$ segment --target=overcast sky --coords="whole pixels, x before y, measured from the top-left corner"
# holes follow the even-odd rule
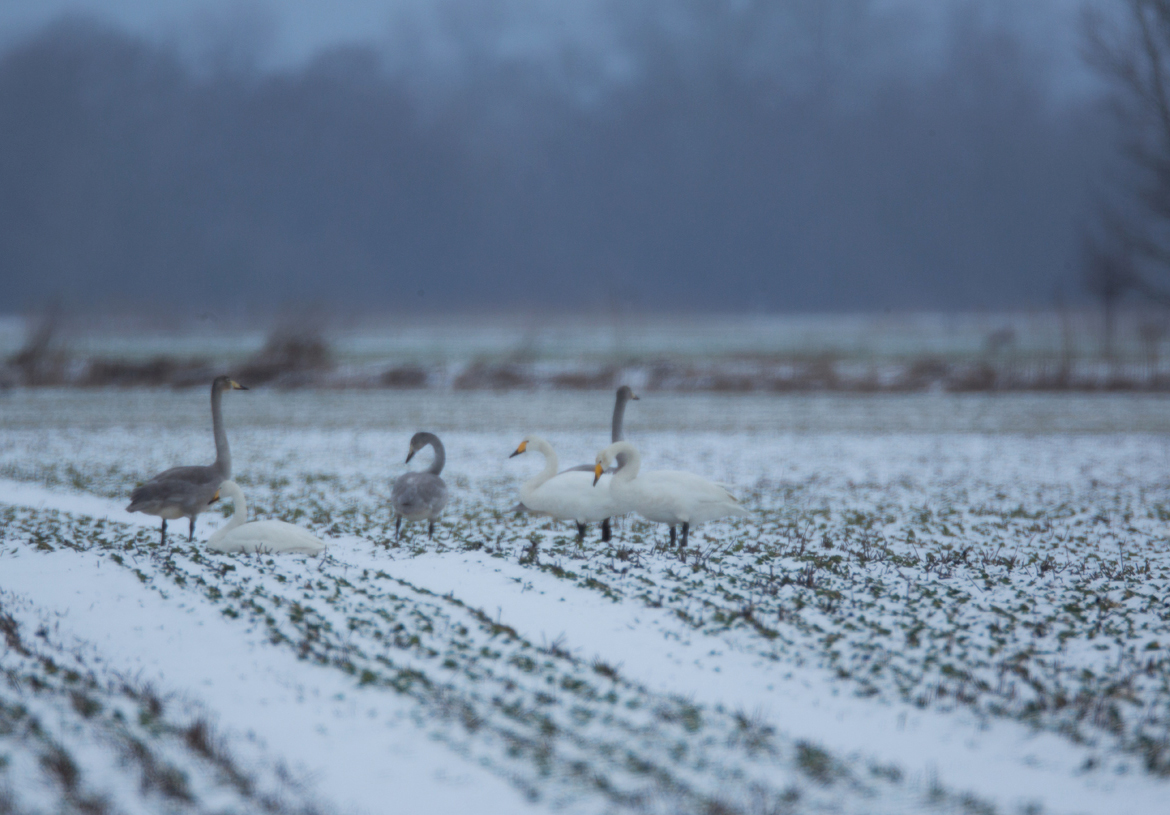
[[[1065,0],[385,0],[246,2],[186,0],[0,0],[0,259],[0,302],[24,307],[64,293],[88,301],[188,304],[213,302],[228,291],[257,304],[320,298],[393,308],[439,291],[431,307],[495,307],[521,299],[570,309],[626,299],[642,308],[823,310],[1039,307],[1079,290],[1082,231],[1113,172],[1116,143],[1110,117],[1078,55],[1078,2]],[[83,17],[51,27],[65,14]]]
[[[435,4],[430,0],[255,0],[0,0],[0,36],[11,43],[67,13],[82,13],[109,20],[131,32],[151,38],[198,48],[224,35],[225,30],[242,29],[257,40],[265,67],[296,67],[324,48],[355,42],[385,42],[395,18],[404,11],[419,11]],[[1084,0],[985,0],[980,4],[989,22],[1004,22],[1051,50],[1062,65],[1061,72],[1068,80],[1064,87],[1076,91],[1087,78],[1077,56],[1077,18]],[[533,18],[549,24],[537,27],[543,37],[554,31],[567,38],[594,39],[610,5],[604,0],[495,0],[497,6],[526,7]],[[906,6],[925,13],[936,29],[922,31],[922,46],[927,53],[940,42],[939,28],[946,25],[948,11],[956,0],[873,0],[872,7],[895,11]],[[540,42],[528,42],[527,47],[540,48]]]

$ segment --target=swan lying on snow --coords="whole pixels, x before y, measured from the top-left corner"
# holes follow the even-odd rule
[[[278,520],[266,520],[246,522],[247,506],[242,490],[235,482],[228,480],[221,484],[219,490],[221,497],[232,499],[234,510],[230,522],[211,537],[207,548],[221,552],[260,553],[301,553],[315,555],[323,551],[327,545],[307,531],[297,526]]]
[[[599,491],[607,487],[597,484],[616,458],[618,464],[607,489],[620,511],[635,511],[649,521],[670,524],[671,546],[676,544],[676,526],[682,524],[681,546],[686,548],[690,526],[729,516],[751,516],[751,512],[741,506],[726,488],[692,473],[677,471],[652,471],[640,473],[641,456],[633,445],[625,441],[612,444],[597,454],[594,472],[594,483]]]
[[[576,521],[579,540],[584,538],[587,524],[600,522],[619,514],[609,490],[604,488],[594,489],[595,479],[593,473],[574,469],[557,474],[558,461],[555,451],[546,440],[538,436],[530,435],[524,439],[510,457],[522,454],[533,448],[545,457],[545,468],[538,474],[520,487],[520,498],[523,505],[530,513],[560,520]]]

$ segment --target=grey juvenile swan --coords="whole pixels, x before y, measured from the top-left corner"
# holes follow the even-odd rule
[[[211,389],[211,406],[216,453],[216,460],[212,465],[175,467],[157,475],[134,490],[127,510],[162,517],[161,544],[166,540],[167,521],[186,517],[190,520],[189,541],[193,540],[196,517],[217,498],[220,484],[230,478],[232,473],[230,452],[221,414],[221,401],[223,392],[236,389],[248,390],[226,376],[219,376],[213,381]]]
[[[445,463],[445,451],[442,443],[435,434],[428,432],[418,432],[412,437],[406,462],[409,463],[414,454],[430,444],[434,451],[434,459],[426,471],[405,473],[396,480],[392,492],[391,499],[396,515],[396,539],[400,534],[400,528],[403,518],[409,521],[428,520],[428,536],[433,537],[436,518],[440,515],[448,500],[447,487],[440,475]]]

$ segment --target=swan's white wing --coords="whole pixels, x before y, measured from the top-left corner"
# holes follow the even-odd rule
[[[609,476],[603,475],[601,480],[595,487],[593,472],[570,470],[553,477],[523,497],[523,503],[531,512],[542,514],[562,520],[573,520],[584,523],[597,522],[621,513],[609,490]]]
[[[666,523],[688,522],[696,524],[732,515],[750,515],[724,487],[694,474],[680,471],[652,471],[639,476],[634,480],[637,511],[649,520]]]

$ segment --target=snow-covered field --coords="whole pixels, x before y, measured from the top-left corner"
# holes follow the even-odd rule
[[[325,558],[218,555],[200,545],[224,519],[218,511],[203,515],[191,545],[181,521],[161,548],[155,519],[123,512],[132,486],[167,466],[212,459],[206,395],[199,391],[11,391],[0,400],[0,812],[427,812],[896,813],[909,812],[1150,813],[1170,810],[1170,546],[1170,403],[1155,396],[645,396],[627,412],[627,434],[643,451],[646,468],[686,468],[731,485],[755,517],[701,527],[685,553],[664,550],[665,531],[628,518],[608,546],[593,531],[580,547],[572,527],[509,515],[519,483],[540,467],[530,456],[506,458],[526,432],[546,434],[566,465],[588,462],[608,438],[609,393],[251,392],[224,397],[236,473],[257,517],[279,517],[308,527],[332,544]],[[433,541],[413,527],[396,542],[387,498],[414,429],[436,430],[447,444],[452,503]]]

